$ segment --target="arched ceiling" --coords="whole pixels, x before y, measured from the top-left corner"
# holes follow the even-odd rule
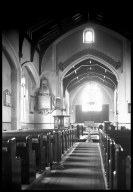
[[[122,7],[122,1],[120,6],[118,7],[115,5],[102,6],[90,5],[88,1],[85,6],[82,2],[78,5],[77,1],[75,5],[69,4],[61,5],[61,3],[57,4],[53,4],[53,2],[49,2],[42,4],[42,2],[31,3],[31,6],[24,2],[19,5],[14,7],[11,2],[11,9],[7,9],[8,16],[6,17],[3,16],[3,28],[12,28],[14,27],[19,29],[20,35],[20,41],[25,36],[31,41],[32,47],[32,53],[37,48],[40,53],[41,59],[46,50],[51,43],[60,37],[67,32],[81,25],[89,22],[93,22],[99,24],[115,31],[127,38],[131,41],[132,33],[131,24],[132,26],[131,17],[131,13],[132,13],[131,9],[130,4],[126,3]],[[16,6],[18,4],[15,2]]]
[[[87,59],[83,61],[78,63],[78,64],[73,66],[66,74],[63,79],[64,93],[66,89],[69,91],[73,90],[76,87],[80,84],[87,81],[97,81],[109,87],[114,90],[117,86],[117,82],[118,83],[115,75],[109,68],[97,61],[93,59]]]

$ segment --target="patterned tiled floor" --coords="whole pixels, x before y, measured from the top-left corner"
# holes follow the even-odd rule
[[[63,162],[64,168],[60,170],[52,170],[50,176],[46,176],[42,178],[39,180],[28,189],[33,190],[105,190],[105,185],[102,170],[101,164],[100,153],[98,147],[98,143],[79,142],[73,151],[65,157]]]

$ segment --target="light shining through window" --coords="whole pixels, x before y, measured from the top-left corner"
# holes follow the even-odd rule
[[[26,102],[25,104],[26,100],[25,102],[26,90],[26,81],[25,77],[24,72],[22,72],[21,81],[21,122],[24,122],[25,120],[25,108]]]
[[[94,41],[94,30],[90,28],[88,28],[84,30],[83,33],[83,43],[93,43]]]
[[[92,42],[91,41],[93,40],[93,35],[92,31],[88,31],[85,33],[85,37],[86,41]]]
[[[91,84],[87,86],[83,91],[82,98],[81,97],[82,101],[82,111],[101,111],[102,109],[102,96],[100,88],[96,85],[95,84]]]

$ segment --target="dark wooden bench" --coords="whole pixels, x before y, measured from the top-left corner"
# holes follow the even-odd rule
[[[111,131],[113,130],[109,130],[105,132],[111,137],[111,138],[115,140],[116,143],[121,145],[124,150],[125,151],[126,151],[128,156],[129,155],[131,154],[131,131],[129,130],[117,130]]]
[[[61,152],[62,154],[61,145],[61,131],[57,131],[53,133],[53,158],[54,162],[59,163],[61,160]]]
[[[126,189],[126,182],[125,184],[126,178],[126,159],[128,154],[130,154],[130,138],[128,137],[123,137],[123,135],[120,131],[119,136],[120,136],[118,140],[112,139],[109,135],[101,131],[100,134],[100,144],[104,163],[105,172],[107,180],[107,183],[109,187],[109,189]],[[124,148],[118,143],[122,143],[124,147]],[[114,136],[113,138],[116,136],[114,134]],[[117,134],[117,136],[116,139],[118,136]],[[124,140],[124,145],[123,143]],[[116,142],[117,140],[117,144]],[[117,153],[118,151],[118,155]],[[129,132],[128,133],[129,135]],[[120,184],[121,183],[123,184]]]
[[[54,162],[55,162],[59,163],[61,160],[62,154],[70,148],[76,140],[74,142],[75,135],[74,137],[75,133],[75,129],[62,129],[61,131],[57,131],[53,133],[53,152]]]
[[[52,167],[52,164],[56,162],[58,163],[61,161],[62,155],[66,151],[72,146],[73,141],[72,141],[75,137],[75,129],[65,129],[60,131],[51,129],[25,129],[27,130],[22,130],[8,131],[3,133],[3,135],[13,135],[17,137],[18,135],[25,136],[29,135],[29,133],[32,137],[32,150],[34,150],[36,155],[36,171],[40,170],[39,171],[39,172],[43,171],[46,166],[48,166]]]
[[[12,138],[6,141],[2,141],[2,190],[21,190],[21,160],[19,156],[16,156],[16,139],[14,138]]]
[[[43,133],[43,143],[46,149],[46,154],[45,152],[46,160],[46,166],[49,166],[47,167],[51,166],[52,162],[53,164],[53,144],[54,146],[53,140],[53,136],[54,132],[47,132]]]
[[[110,137],[108,135],[106,136],[106,140],[105,144],[106,142],[105,151],[105,167],[107,180],[108,186],[109,184],[109,163],[111,162],[109,162],[111,158],[110,155],[111,155],[110,146],[112,141]]]
[[[32,137],[32,150],[35,150],[36,158],[36,171],[42,172],[45,168],[47,166],[49,166],[52,161],[51,146],[52,148],[51,144],[52,142],[50,138],[53,132],[53,130],[49,129],[43,130],[45,129],[28,129],[24,130],[15,130],[11,131],[3,132],[3,136],[12,136],[17,137],[18,135],[25,136],[31,135]]]
[[[100,144],[102,155],[103,161],[105,173],[107,179],[107,183],[109,186],[109,167],[110,153],[110,149],[111,139],[107,134],[102,132],[103,131],[99,131],[99,135],[100,139],[99,138]]]
[[[68,148],[68,141],[67,136],[68,138],[67,133],[69,131],[65,130],[64,131],[64,136],[65,144],[63,145],[65,145],[64,149],[65,149],[66,152]]]
[[[30,135],[25,137],[26,136],[16,135],[15,134],[16,142],[16,156],[20,156],[21,160],[21,173],[22,183],[24,184],[28,184],[35,180],[36,176],[36,168],[35,155],[35,151],[32,150],[32,137]],[[8,135],[7,137],[5,134],[2,136],[2,140],[4,141],[8,140],[10,136]]]
[[[61,150],[63,151],[61,151],[63,155],[65,152],[65,130],[62,130],[61,135]]]
[[[123,152],[122,151],[123,156],[122,154],[123,162],[123,169],[125,172],[125,165],[126,157],[129,155],[131,155],[131,131],[129,130],[110,130],[106,131],[107,133],[115,142],[116,143],[120,145],[121,145]],[[112,182],[112,178],[111,176],[110,184],[110,188],[112,188],[113,183]],[[113,163],[112,159],[111,161],[110,159],[110,164]],[[112,174],[112,170],[110,171],[111,173],[109,174]],[[124,172],[123,171],[123,175],[125,175],[126,176]],[[124,179],[123,181],[123,186],[124,184]],[[123,188],[125,187],[124,185]],[[111,167],[110,168],[111,170]],[[114,176],[115,178],[115,175]]]
[[[46,166],[50,166],[55,162],[60,162],[61,160],[61,153],[62,155],[61,148],[61,132],[57,130],[49,129],[28,129],[30,130],[24,130],[20,131],[22,135],[23,134],[27,133],[32,135],[32,136],[36,134],[37,133],[39,133],[43,135],[43,146],[45,146],[45,154]]]
[[[126,190],[130,190],[131,188],[131,156],[127,156],[126,161],[126,165],[125,163],[126,167]]]
[[[107,145],[107,134],[105,133],[101,130],[99,130],[99,141],[101,152],[102,157],[103,161],[103,162],[105,173],[106,175],[106,159]]]
[[[111,189],[116,190],[123,190],[125,189],[124,182],[122,182],[123,180],[124,175],[123,174],[123,167],[124,169],[123,164],[123,157],[122,159],[123,154],[123,150],[121,146],[117,144],[115,146],[115,169],[113,173],[113,188]]]
[[[131,155],[131,131],[129,130],[122,130],[124,131],[120,130],[110,130],[106,131],[105,135],[107,135],[112,139],[118,144],[120,144],[127,155]]]
[[[40,173],[41,173],[45,170],[46,164],[46,157],[45,152],[46,154],[46,149],[44,145],[43,144],[43,134],[39,133],[41,134],[35,133],[34,135],[32,132],[32,150],[34,150],[36,155],[36,171]]]
[[[72,143],[72,134],[73,136],[72,131],[74,130],[70,129],[70,146],[71,148],[73,144]]]
[[[112,153],[111,165],[112,169],[110,172],[111,179],[112,179],[110,183],[110,187],[108,187],[112,190],[125,190],[130,189],[131,185],[131,160],[130,156],[126,156],[126,154],[121,145],[114,143],[112,147],[113,150]],[[112,174],[113,171],[113,176]]]
[[[26,132],[32,135],[33,137],[38,134],[41,134],[43,139],[43,147],[45,152],[42,154],[44,154],[43,157],[43,162],[44,162],[44,158],[45,160],[45,168],[46,166],[50,166],[52,164],[53,160],[53,135],[54,129],[27,129],[29,130],[24,130],[21,132]],[[44,163],[42,163],[43,165]]]
[[[115,144],[116,144],[114,140],[111,139],[110,146],[110,152],[109,167],[109,180],[108,181],[109,185],[109,189],[111,189],[112,191],[113,187],[113,173],[115,170]]]
[[[79,139],[81,134],[82,136],[83,134],[83,126],[77,125],[76,130],[77,128],[77,139]]]
[[[67,133],[68,145],[68,150],[70,147],[70,130],[68,129]]]
[[[71,147],[72,147],[75,142],[76,142],[76,137],[75,139],[76,132],[75,134],[76,130],[77,129],[62,129],[61,132],[61,144],[62,154],[66,153],[64,152],[66,151]]]

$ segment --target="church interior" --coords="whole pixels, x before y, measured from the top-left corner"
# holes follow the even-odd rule
[[[132,41],[131,18],[131,10],[128,4],[128,11],[125,12],[126,6],[118,9],[99,8],[86,5],[75,7],[66,6],[64,1],[64,8],[44,6],[41,4],[34,5],[31,9],[9,9],[8,16],[3,19],[2,30],[2,190],[73,190],[127,190],[131,189],[131,45]]]

